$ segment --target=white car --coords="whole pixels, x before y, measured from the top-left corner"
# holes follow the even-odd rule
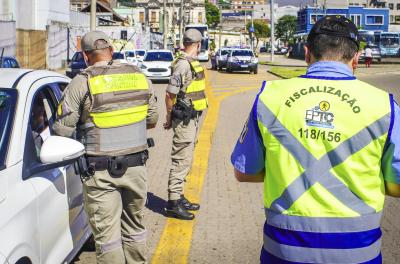
[[[142,62],[145,56],[146,52],[146,50],[142,49],[135,49],[134,52],[135,50],[136,57],[139,62]]]
[[[140,63],[140,67],[143,72],[149,79],[154,80],[169,80],[172,72],[171,65],[174,59],[171,50],[151,50],[146,52],[146,54],[142,63]]]
[[[0,69],[0,263],[44,263],[48,264],[61,263],[67,263],[71,261],[91,234],[83,207],[82,183],[75,167],[76,161],[84,152],[84,145],[72,139],[54,136],[51,128],[56,116],[57,106],[61,96],[61,89],[69,83],[70,78],[53,72],[39,70],[35,71],[23,69]]]
[[[135,50],[125,50],[124,52],[125,56],[125,60],[129,63],[134,65],[137,66],[139,61],[136,55],[136,54]]]

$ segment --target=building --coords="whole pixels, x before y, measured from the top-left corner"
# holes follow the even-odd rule
[[[90,5],[91,1],[92,0],[70,0],[70,9],[74,11],[81,11],[85,8]],[[116,7],[117,5],[117,0],[96,0],[99,2],[105,2],[105,3],[112,8]]]
[[[138,22],[148,24],[154,32],[159,32],[163,30],[163,0],[136,0],[133,4],[133,8],[140,10],[138,13],[138,17],[132,19]],[[205,0],[185,0],[184,3],[184,24],[201,23],[206,23],[205,4]],[[168,0],[167,3],[167,12],[168,30],[171,31],[175,28],[175,33],[179,32],[179,9],[181,1],[179,0]]]
[[[282,17],[286,15],[295,16],[297,17],[297,14],[300,9],[299,7],[294,6],[290,5],[282,6],[278,6],[278,4],[274,4],[274,11],[275,19],[277,20]],[[270,19],[270,4],[265,4],[261,5],[254,5],[253,18],[256,19],[264,19],[269,21]]]
[[[302,9],[298,12],[298,18],[297,33],[308,33],[316,22],[321,18],[326,15],[341,15],[346,17],[350,19],[361,29],[366,30],[379,31],[381,32],[388,31],[389,27],[389,8],[369,8],[361,6],[350,6],[343,8],[329,8],[324,9],[319,7],[311,7],[309,6]]]
[[[254,10],[255,6],[258,5],[265,5],[266,0],[252,0],[254,1],[249,0],[245,0],[241,1],[237,0],[232,0],[231,3],[231,8],[233,12],[237,12],[248,11]]]
[[[112,9],[107,1],[97,1],[96,4],[96,25],[99,26],[112,26],[123,25],[128,24],[128,20],[121,16]],[[91,8],[91,4],[89,4],[81,10],[81,12],[86,13],[90,13]]]

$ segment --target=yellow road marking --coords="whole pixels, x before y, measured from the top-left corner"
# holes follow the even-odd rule
[[[194,158],[190,174],[187,176],[187,180],[185,186],[185,195],[190,201],[199,202],[204,181],[208,167],[208,162],[213,138],[217,123],[221,101],[229,96],[259,88],[243,88],[234,90],[234,91],[225,93],[217,97],[213,94],[209,80],[207,81],[206,93],[209,101],[209,107],[206,116],[199,133],[198,138],[198,142],[194,151]],[[196,222],[196,219],[192,221],[184,221],[171,218],[168,218],[158,244],[152,258],[152,264],[187,264],[189,256],[194,226]]]

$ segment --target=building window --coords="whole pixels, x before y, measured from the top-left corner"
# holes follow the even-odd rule
[[[389,3],[389,9],[392,10],[394,9],[394,4],[393,3]]]
[[[396,17],[395,15],[394,22],[396,24],[400,24],[400,17],[398,14]]]
[[[361,27],[361,15],[359,14],[353,14],[349,16],[351,17],[350,18],[357,27]]]
[[[157,18],[157,14],[156,11],[151,11],[151,15],[150,22],[152,23],[156,23]]]
[[[203,16],[202,12],[199,12],[198,15],[198,23],[203,23]]]
[[[390,15],[390,23],[394,23],[395,19],[393,15]]]
[[[140,13],[139,11],[139,23],[145,23],[145,14],[142,10]]]
[[[321,14],[316,15],[318,14],[311,14],[310,17],[310,24],[314,24],[319,20],[324,17],[324,16],[325,15]]]
[[[369,25],[383,25],[384,20],[383,22],[384,16],[382,15],[367,15],[366,18],[366,23],[364,24]]]

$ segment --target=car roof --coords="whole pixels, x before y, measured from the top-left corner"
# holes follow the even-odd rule
[[[150,50],[146,51],[149,53],[150,52],[165,52],[172,53],[170,50],[162,49],[158,50]]]
[[[12,59],[16,60],[16,58],[8,56],[3,56],[2,59]]]
[[[23,77],[31,77],[37,80],[38,79],[45,77],[61,77],[67,79],[69,79],[67,77],[58,73],[50,71],[44,70],[20,69],[22,68],[0,68],[0,87],[3,88],[12,89],[14,88],[19,89],[20,87],[18,86],[14,87],[17,83],[17,81]]]

